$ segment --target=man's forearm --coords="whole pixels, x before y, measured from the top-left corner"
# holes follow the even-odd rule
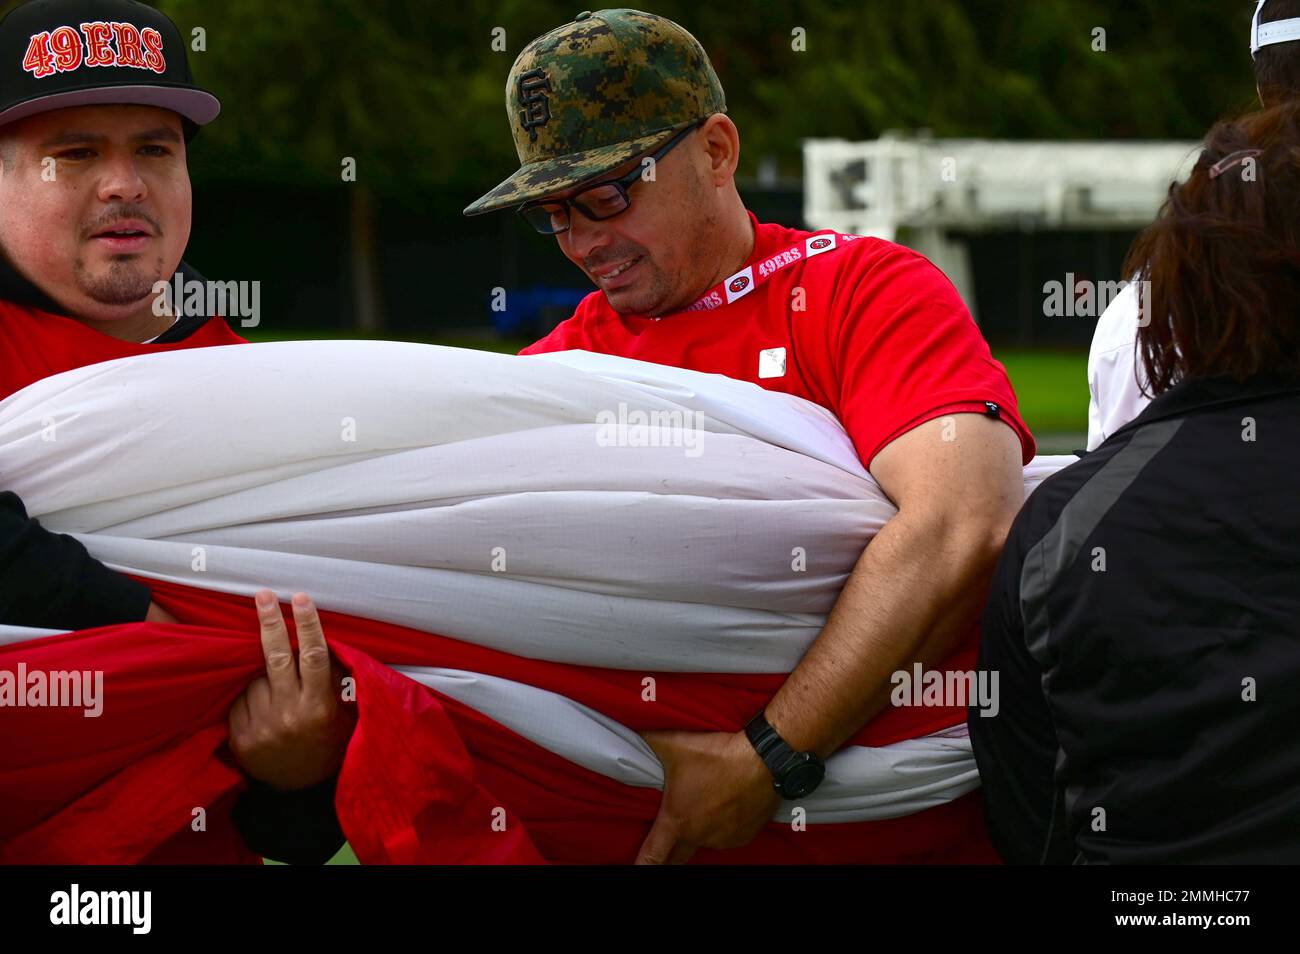
[[[928,667],[944,660],[978,619],[1008,524],[979,518],[951,522],[900,513],[885,525],[862,554],[816,641],[766,708],[767,718],[792,747],[830,756],[888,703],[892,674],[917,662]]]

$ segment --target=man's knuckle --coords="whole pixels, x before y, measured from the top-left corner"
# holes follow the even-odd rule
[[[283,651],[271,651],[266,654],[266,663],[268,671],[283,671],[289,668],[293,662],[293,656],[291,652]]]
[[[328,648],[321,646],[314,646],[302,650],[300,654],[300,665],[313,671],[326,670],[330,667],[330,654]]]
[[[282,712],[277,720],[277,725],[282,735],[296,735],[301,731],[302,725],[302,720],[300,714],[292,710],[286,710]]]

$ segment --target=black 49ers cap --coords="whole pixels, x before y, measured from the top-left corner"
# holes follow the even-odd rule
[[[32,0],[15,8],[0,21],[0,126],[35,114],[75,106],[118,104],[154,106],[171,110],[198,126],[214,120],[221,108],[216,97],[195,85],[187,61],[185,41],[174,23],[164,13],[135,0]]]

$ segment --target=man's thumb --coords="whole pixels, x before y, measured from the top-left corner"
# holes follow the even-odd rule
[[[661,810],[640,848],[636,861],[637,865],[659,865],[666,864],[676,842],[675,828],[665,818]]]
[[[664,769],[665,775],[665,789],[667,785],[667,776],[669,768],[669,754],[672,748],[670,743],[672,733],[661,730],[650,730],[640,733],[643,739],[650,747]]]

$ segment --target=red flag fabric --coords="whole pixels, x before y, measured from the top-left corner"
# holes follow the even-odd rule
[[[336,802],[342,828],[362,863],[626,863],[633,860],[659,805],[659,791],[626,785],[573,764],[473,710],[398,673],[384,663],[460,667],[555,689],[636,729],[736,730],[783,677],[659,673],[658,706],[640,702],[641,674],[543,662],[337,613],[321,612],[330,646],[355,678],[358,721],[339,780]],[[255,610],[249,599],[151,580],[157,601],[186,625],[129,624],[67,634],[0,647],[0,669],[104,670],[103,714],[90,720],[76,707],[13,708],[7,712],[0,772],[0,863],[253,862],[228,818],[243,781],[224,746],[228,706],[263,669]],[[807,826],[802,832],[774,822],[747,848],[696,854],[696,863],[994,862],[976,792],[926,811],[891,820]],[[865,726],[853,743],[878,746],[944,727],[943,711],[899,708]]]

